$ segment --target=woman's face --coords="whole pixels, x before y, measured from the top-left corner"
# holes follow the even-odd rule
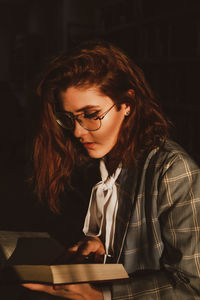
[[[125,104],[122,104],[119,112],[115,105],[105,116],[101,121],[101,127],[96,131],[89,131],[81,126],[77,121],[75,121],[74,136],[80,141],[87,151],[90,157],[95,158],[101,158],[108,154],[115,145],[116,144],[120,128],[125,117],[126,112],[129,111],[129,107]],[[61,93],[61,98],[62,106],[64,111],[71,112],[75,116],[81,113],[88,113],[88,110],[93,112],[98,111],[100,115],[107,111],[114,103],[108,96],[102,95],[96,87],[87,88],[83,88],[70,87],[66,91]]]

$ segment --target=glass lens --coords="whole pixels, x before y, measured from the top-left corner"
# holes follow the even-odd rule
[[[101,126],[101,120],[96,118],[97,117],[92,118],[88,118],[83,115],[80,115],[75,118],[82,127],[90,131],[90,130],[93,131],[98,130]],[[70,116],[65,113],[56,113],[55,116],[57,123],[64,128],[70,130],[74,130],[75,125],[75,121],[73,116]]]
[[[61,126],[66,129],[73,130],[74,128],[74,120],[73,118],[69,116],[64,113],[56,113],[55,116],[57,123]]]
[[[77,120],[81,126],[88,130],[94,131],[99,129],[101,127],[101,123],[100,119],[96,119],[96,117],[94,118],[87,118],[83,116],[79,116],[77,119]]]

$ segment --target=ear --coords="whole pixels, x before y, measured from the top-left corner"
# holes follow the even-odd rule
[[[131,107],[129,103],[123,103],[121,106],[124,112],[124,116],[128,116],[129,115],[131,111]]]
[[[128,92],[129,95],[131,96],[135,96],[135,91],[133,89],[129,89]]]

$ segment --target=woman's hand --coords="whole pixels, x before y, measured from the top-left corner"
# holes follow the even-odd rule
[[[76,263],[84,261],[87,258],[92,254],[93,254],[93,262],[99,263],[103,261],[103,256],[105,253],[104,245],[103,244],[99,238],[95,236],[96,237],[86,237],[82,240],[77,243],[77,244],[67,250],[72,254],[73,259]]]
[[[49,285],[30,283],[21,285],[31,290],[44,292],[52,295],[75,300],[84,300],[82,299],[91,300],[103,300],[103,296],[102,292],[94,288],[89,284],[84,283],[82,284],[58,285],[54,285],[50,286]],[[66,254],[61,258],[60,262],[71,263],[75,262],[76,263],[80,263],[84,261],[90,254],[94,254],[93,258],[94,262],[102,262],[102,258],[105,251],[104,247],[101,241],[98,237],[86,237],[75,245],[67,250]]]
[[[68,248],[66,252],[53,263],[55,264],[76,263],[90,262],[91,261],[95,263],[99,263],[103,261],[103,255],[105,254],[105,250],[103,245],[101,241],[98,237],[86,237],[80,241],[76,244],[70,248]],[[90,257],[92,254],[92,260]]]
[[[40,284],[35,284],[30,283],[26,284],[21,285],[31,290],[36,291],[44,292],[52,295],[69,299],[78,300],[84,300],[82,299],[91,300],[103,300],[103,296],[102,292],[93,288],[88,284],[81,284],[61,285],[57,285],[51,286]]]

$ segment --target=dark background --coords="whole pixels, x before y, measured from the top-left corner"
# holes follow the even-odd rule
[[[45,229],[54,224],[56,219],[52,214],[45,215],[35,206],[33,194],[26,181],[30,159],[32,137],[37,119],[37,99],[35,95],[35,87],[41,71],[48,59],[53,55],[68,49],[82,40],[100,37],[112,41],[126,51],[144,71],[149,82],[159,99],[165,112],[174,124],[174,137],[189,153],[200,164],[200,141],[199,137],[200,121],[200,93],[199,89],[200,81],[200,0],[192,0],[92,0],[0,0],[0,99],[1,103],[0,132],[1,169],[0,182],[1,186],[0,191],[1,206],[0,213],[0,229]]]

